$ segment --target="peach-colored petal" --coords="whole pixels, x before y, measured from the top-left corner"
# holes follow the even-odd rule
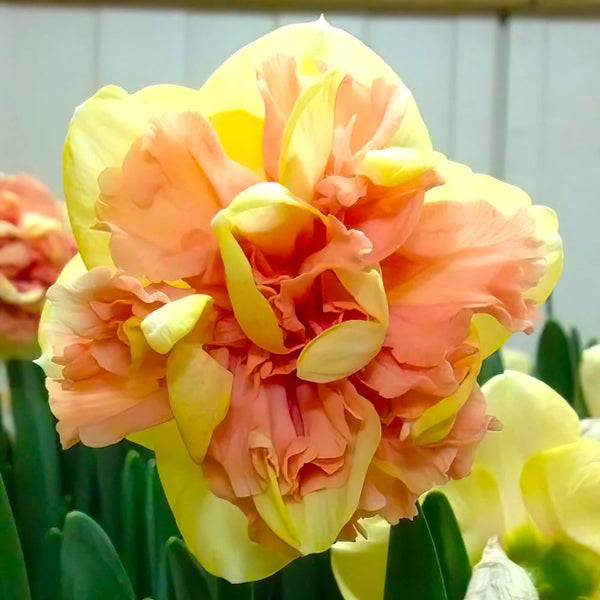
[[[221,207],[226,205],[241,191],[257,181],[257,176],[251,171],[228,158],[210,124],[198,113],[165,114],[152,121],[150,131],[132,146],[121,168],[113,167],[104,171],[99,181],[102,192],[96,208],[98,217],[112,231],[111,250],[116,265],[137,276],[146,276],[152,280],[175,280],[202,272],[216,247],[210,231],[210,221]]]
[[[54,283],[61,269],[75,252],[74,241],[66,226],[64,209],[60,203],[42,183],[27,174],[0,178],[0,358],[33,358],[38,350],[36,340],[37,326],[46,290]]]

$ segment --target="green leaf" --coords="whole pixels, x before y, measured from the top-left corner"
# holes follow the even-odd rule
[[[538,347],[536,366],[536,377],[551,387],[572,405],[574,400],[574,382],[570,343],[564,331],[558,322],[553,320],[547,320],[541,335]]]
[[[26,563],[35,583],[35,568],[38,563],[40,550],[45,534],[50,528],[59,526],[64,515],[65,510],[60,477],[58,441],[54,420],[49,410],[43,374],[40,368],[29,362],[9,361],[7,365],[16,433],[13,457],[13,475],[15,506],[15,517],[21,540]],[[33,596],[36,597],[36,590],[32,589]]]
[[[121,557],[138,596],[149,595],[152,590],[152,573],[147,552],[146,516],[144,507],[146,500],[146,465],[139,452],[132,449],[126,453],[122,476],[122,530]]]
[[[159,479],[155,459],[149,459],[146,466],[146,494],[145,505],[146,529],[148,537],[147,548],[150,571],[153,575],[153,587],[154,595],[160,600],[168,599],[168,583],[166,563],[166,542],[171,537],[179,536],[179,532]]]
[[[267,578],[254,582],[254,600],[282,600],[283,596],[282,571],[279,571]]]
[[[116,546],[119,544],[122,524],[121,511],[121,496],[120,489],[126,449],[124,442],[105,447],[93,449],[96,465],[99,506],[99,522]]]
[[[63,600],[135,600],[134,592],[125,570],[109,538],[99,525],[87,515],[74,510],[66,516],[61,561]]]
[[[477,379],[479,384],[482,385],[488,381],[488,380],[497,375],[503,373],[504,369],[500,351],[496,351],[483,361],[481,369]]]
[[[431,492],[425,499],[422,509],[434,543],[446,589],[448,600],[463,600],[466,592],[471,575],[471,568],[461,533],[453,511],[445,495],[440,492]]]
[[[183,541],[176,537],[171,537],[166,544],[166,553],[171,580],[174,588],[176,600],[211,600],[215,598],[214,594],[211,590],[207,574],[197,562],[184,545]],[[214,584],[212,588],[217,588]]]
[[[23,555],[11,509],[2,478],[0,477],[0,566],[0,600],[30,600],[30,595],[25,564]]]
[[[331,569],[331,562],[329,550],[321,553],[308,555],[297,559],[287,566],[281,571],[283,594],[283,600],[301,600],[305,598],[326,598],[330,600],[342,599]]]
[[[436,551],[427,522],[419,508],[419,515],[412,520],[401,519],[398,524],[391,527],[385,585],[384,600],[448,600]]]
[[[570,333],[569,342],[574,386],[573,395],[573,407],[581,420],[590,416],[584,397],[579,375],[579,369],[582,352],[581,338],[578,329],[572,326]]]
[[[218,600],[254,600],[254,588],[252,583],[233,584],[223,579],[217,579],[217,596]],[[311,597],[306,595],[303,597]]]
[[[46,534],[42,542],[35,577],[36,600],[55,600],[61,598],[61,586],[60,588],[61,569],[60,560],[62,548],[63,533],[60,529],[53,527]]]

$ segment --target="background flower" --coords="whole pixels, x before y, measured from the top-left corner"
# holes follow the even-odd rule
[[[492,379],[483,387],[490,409],[503,423],[503,430],[491,433],[481,442],[470,476],[461,481],[450,482],[442,491],[448,496],[460,525],[471,561],[477,562],[488,539],[498,535],[509,557],[524,566],[532,573],[542,598],[559,598],[596,597],[600,588],[600,506],[597,499],[600,486],[600,442],[579,437],[579,420],[572,408],[552,389],[538,380],[517,372],[508,372]]]
[[[492,422],[475,382],[482,360],[501,345],[512,331],[531,330],[537,308],[553,288],[562,266],[562,250],[554,212],[532,204],[522,191],[448,161],[434,151],[411,94],[381,59],[349,35],[322,22],[283,28],[244,48],[219,68],[200,91],[174,86],[155,86],[130,95],[117,87],[104,88],[77,110],[69,131],[65,153],[65,195],[83,263],[67,271],[53,292],[40,330],[52,404],[73,419],[60,427],[63,445],[94,425],[64,404],[93,401],[111,440],[125,435],[154,449],[163,485],[187,544],[208,570],[235,581],[264,577],[299,555],[326,550],[340,535],[354,537],[354,522],[364,514],[382,513],[390,522],[415,514],[414,499],[434,485],[467,474],[475,447]],[[122,421],[133,400],[127,385],[140,367],[139,352],[154,365],[151,391],[166,394],[174,420],[161,424],[168,411]],[[76,305],[86,312],[86,322],[65,328],[64,315]],[[112,388],[110,411],[98,405],[105,384]],[[104,347],[119,348],[123,360],[106,360]],[[138,385],[134,403],[140,407],[150,396]]]
[[[66,226],[63,208],[61,204],[41,182],[28,175],[4,176],[0,175],[0,355],[4,358],[33,358],[38,351],[36,340],[39,319],[46,291],[55,281],[62,268],[75,252],[75,244]]]
[[[600,418],[600,345],[596,345],[586,349],[582,353],[579,372],[583,394],[586,405],[591,417],[596,418]]]

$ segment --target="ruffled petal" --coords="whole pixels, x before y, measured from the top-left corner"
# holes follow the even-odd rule
[[[109,235],[94,228],[96,222],[95,205],[100,193],[98,178],[107,167],[121,165],[133,142],[145,133],[150,117],[166,111],[182,109],[193,110],[199,108],[199,96],[197,91],[179,86],[163,85],[146,88],[132,95],[115,86],[104,87],[77,109],[69,127],[64,152],[64,189],[71,222],[82,258],[88,267],[112,264],[109,249]]]
[[[236,583],[257,580],[268,576],[279,570],[296,557],[294,553],[280,553],[249,539],[247,518],[237,506],[214,495],[206,484],[201,467],[192,460],[173,420],[154,430],[153,434],[157,465],[161,481],[178,526],[189,549],[210,573]]]
[[[378,56],[360,41],[342,30],[332,27],[323,18],[315,22],[282,27],[242,48],[217,69],[201,89],[206,114],[241,108],[263,119],[265,112],[265,107],[255,79],[257,69],[274,52],[293,56],[301,72],[314,68],[315,62],[322,62],[330,68],[349,74],[359,82],[368,86],[376,79],[380,78],[406,89],[390,67]],[[408,93],[406,111],[400,127],[394,135],[392,145],[428,150],[432,148],[430,139],[413,97]]]

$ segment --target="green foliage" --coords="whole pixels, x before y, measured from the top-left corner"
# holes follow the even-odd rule
[[[440,565],[440,569],[444,580],[448,600],[463,600],[471,575],[471,568],[463,539],[457,521],[446,496],[439,492],[431,492],[425,499],[422,509],[432,537]]]
[[[16,432],[16,437],[12,452],[12,466],[14,493],[14,512],[26,562],[31,578],[29,582],[34,585],[37,579],[36,571],[41,560],[41,543],[46,533],[50,528],[59,526],[65,513],[64,499],[60,483],[59,452],[54,422],[48,409],[47,398],[41,369],[32,363],[17,361],[9,361],[7,367]],[[37,599],[36,588],[32,585],[32,596]]]
[[[108,536],[96,522],[84,513],[73,511],[66,516],[61,555],[61,583],[63,600],[135,600],[134,592],[126,572]]]
[[[384,600],[448,600],[446,589],[438,555],[430,531],[428,524],[419,506],[419,513],[413,520],[403,519],[391,528],[387,564]]]
[[[282,571],[282,582],[283,600],[301,600],[307,598],[316,598],[321,597],[333,600],[342,599],[332,573],[329,551],[318,554],[314,554],[297,559]]]
[[[184,543],[178,538],[172,537],[167,541],[166,548],[167,559],[173,587],[175,594],[175,600],[215,600],[216,587],[213,582],[213,590],[211,593],[210,577],[198,563],[186,548]]]
[[[30,600],[30,593],[24,559],[14,520],[2,478],[0,476],[0,538],[2,542],[0,549],[0,600]]]
[[[497,375],[503,373],[504,369],[501,356],[499,351],[496,351],[483,361],[481,369],[477,379],[479,385],[484,385],[488,380]]]

